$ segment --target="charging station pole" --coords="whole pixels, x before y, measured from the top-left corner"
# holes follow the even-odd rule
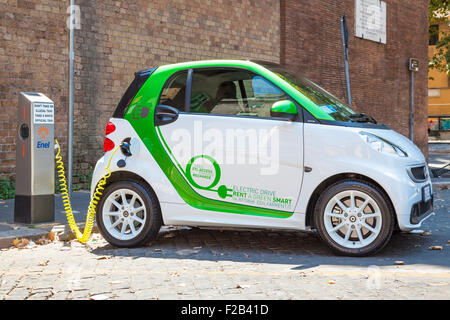
[[[50,222],[55,221],[54,196],[55,187],[54,174],[54,102],[41,93],[33,92],[20,92],[19,99],[17,125],[18,128],[16,140],[16,183],[14,207],[14,222],[31,224],[35,223]]]

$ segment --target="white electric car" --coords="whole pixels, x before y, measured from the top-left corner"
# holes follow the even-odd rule
[[[179,225],[204,227],[300,230],[316,229],[321,238],[337,253],[355,256],[372,254],[382,249],[388,242],[394,230],[408,231],[420,227],[423,221],[433,213],[433,199],[428,167],[421,151],[408,139],[364,114],[356,113],[338,99],[308,80],[276,64],[231,60],[189,62],[163,66],[137,72],[106,127],[104,154],[95,167],[91,190],[95,189],[111,157],[111,174],[97,209],[97,224],[104,238],[114,246],[129,247],[142,245],[156,237],[161,225]]]

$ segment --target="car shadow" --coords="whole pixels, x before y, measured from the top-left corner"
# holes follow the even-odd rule
[[[190,259],[202,261],[225,261],[292,265],[292,270],[303,270],[322,265],[339,265],[365,267],[373,265],[382,266],[393,265],[395,261],[400,260],[409,265],[417,264],[450,267],[450,256],[447,250],[438,251],[430,250],[430,246],[439,244],[445,236],[411,234],[405,233],[397,233],[393,235],[391,240],[381,252],[373,256],[355,258],[335,255],[318,237],[315,232],[232,231],[211,230],[195,228],[183,228],[179,230],[170,229],[160,232],[158,238],[147,246],[138,248],[116,248],[109,244],[92,250],[93,254],[142,258],[177,259],[181,261],[185,259]]]
[[[399,232],[394,234],[389,242],[383,250],[372,256],[355,258],[336,255],[320,240],[315,232],[249,231],[212,230],[186,227],[163,227],[156,240],[144,247],[136,248],[117,248],[108,244],[94,249],[93,253],[99,255],[123,256],[135,258],[148,258],[177,259],[181,261],[187,259],[202,261],[222,261],[278,264],[291,265],[293,270],[303,270],[321,265],[367,267],[372,265],[381,266],[393,265],[397,260],[404,261],[405,265],[420,265],[446,267],[450,269],[450,190],[438,189],[435,193],[435,199],[434,206],[436,214],[425,221],[423,225],[424,230],[430,231],[423,234],[416,234]],[[430,246],[441,246],[443,250],[430,250]]]

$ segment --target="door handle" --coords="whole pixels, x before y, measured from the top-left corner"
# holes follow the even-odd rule
[[[158,105],[155,110],[155,116],[154,121],[156,126],[160,126],[168,124],[173,122],[177,120],[179,115],[179,111],[175,108],[170,106],[162,105]]]

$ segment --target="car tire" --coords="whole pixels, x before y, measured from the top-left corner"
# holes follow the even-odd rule
[[[385,194],[376,186],[365,181],[353,180],[345,180],[334,184],[330,186],[321,194],[316,203],[314,213],[314,220],[318,235],[334,252],[340,255],[353,256],[363,256],[375,254],[385,247],[392,235],[395,227],[394,210],[391,203]]]
[[[153,191],[139,183],[135,181],[119,181],[111,184],[106,188],[97,206],[96,215],[97,224],[100,232],[105,239],[111,244],[117,247],[131,247],[142,246],[156,238],[162,224],[162,218],[158,201]]]

